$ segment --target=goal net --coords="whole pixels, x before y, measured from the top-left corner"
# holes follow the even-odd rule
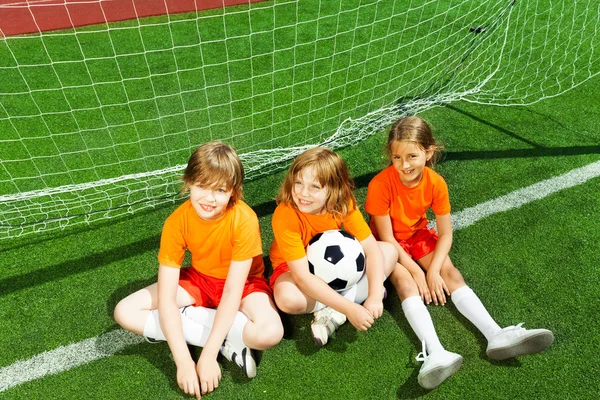
[[[0,30],[0,239],[113,218],[180,199],[180,176],[191,151],[204,142],[218,138],[236,147],[250,179],[274,172],[308,146],[321,145],[337,148],[353,144],[382,129],[403,115],[458,100],[498,105],[525,105],[558,95],[599,74],[599,0],[339,0],[288,0],[254,1],[235,6],[220,5],[212,10],[198,10],[199,1],[192,1],[192,12],[172,13],[174,1],[161,0],[164,16],[144,17],[139,11],[140,1],[123,0],[134,13],[131,19],[118,22],[108,17],[107,0],[81,0],[77,3],[93,4],[106,18],[101,24],[78,26],[76,11],[68,0],[17,3],[1,0],[0,13],[23,9],[37,28],[32,34],[12,34]],[[44,31],[40,7],[58,7],[71,23],[68,29]]]

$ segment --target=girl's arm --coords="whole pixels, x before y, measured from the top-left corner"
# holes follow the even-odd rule
[[[231,327],[236,315],[239,310],[244,287],[247,278],[252,264],[252,259],[241,261],[231,261],[229,270],[224,287],[221,301],[217,309],[212,329],[206,344],[201,353],[198,363],[198,372],[203,393],[210,392],[216,388],[221,378],[221,371],[217,362],[217,358],[220,349]]]
[[[372,314],[365,308],[345,298],[330,287],[322,280],[309,272],[307,256],[300,259],[292,261],[287,261],[288,266],[295,282],[299,289],[308,296],[346,315],[354,327],[359,330],[367,330],[374,321]]]
[[[425,301],[428,305],[431,301],[431,295],[427,283],[424,272],[420,266],[416,263],[398,242],[395,238],[393,232],[391,218],[388,214],[384,216],[370,216],[374,220],[378,235],[381,240],[392,244],[396,249],[399,255],[398,262],[409,271],[418,288],[419,293],[423,301]]]
[[[364,250],[366,258],[366,272],[369,286],[368,289],[368,296],[364,303],[364,307],[371,312],[374,318],[378,318],[382,315],[383,309],[383,288],[384,276],[383,261],[384,263],[383,255],[373,235],[371,233],[367,238],[360,242]]]
[[[171,351],[177,367],[177,381],[179,386],[186,394],[195,395],[197,399],[200,399],[201,393],[198,378],[196,371],[195,364],[188,349],[183,333],[181,317],[176,299],[177,295],[180,269],[160,265],[158,275],[158,308],[160,325]]]
[[[436,215],[436,225],[438,233],[438,239],[428,271],[428,273],[433,271],[439,274],[444,261],[448,255],[452,245],[453,238],[452,234],[451,217],[449,213],[444,215]]]
[[[440,274],[441,269],[444,262],[448,256],[452,243],[452,234],[451,217],[449,213],[444,215],[436,215],[436,224],[438,232],[438,240],[436,244],[430,264],[427,270],[427,282],[432,295],[433,300],[436,305],[440,302],[443,306],[446,301],[446,295],[450,295],[449,290]]]

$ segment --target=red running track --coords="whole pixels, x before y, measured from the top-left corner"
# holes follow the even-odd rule
[[[77,27],[88,25],[119,21],[144,17],[211,9],[234,5],[253,3],[261,0],[0,0],[0,37]]]

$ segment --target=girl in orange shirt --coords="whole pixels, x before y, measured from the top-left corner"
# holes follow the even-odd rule
[[[242,368],[248,378],[256,376],[256,361],[253,349],[264,350],[277,344],[283,336],[283,328],[272,298],[272,291],[263,275],[264,267],[258,220],[252,209],[241,200],[244,175],[243,167],[233,148],[221,142],[213,141],[200,146],[191,156],[183,176],[184,190],[190,192],[190,197],[168,217],[163,228],[158,259],[159,263],[158,282],[134,293],[119,302],[114,311],[115,320],[125,329],[144,336],[150,341],[167,341],[177,367],[177,383],[183,391],[200,399],[201,394],[214,391],[221,378],[221,370],[216,360],[219,352]],[[186,343],[203,347],[197,366],[193,361]],[[191,254],[191,267],[180,269],[187,249]]]
[[[281,311],[291,314],[315,313],[311,328],[316,345],[321,346],[327,343],[329,336],[348,319],[357,330],[368,330],[376,319],[382,315],[384,290],[383,282],[396,265],[397,255],[393,245],[376,241],[357,206],[353,191],[353,184],[347,165],[339,155],[329,149],[316,147],[304,152],[294,160],[280,188],[277,198],[277,206],[272,219],[274,239],[270,251],[270,257],[274,270],[270,279],[276,303]],[[335,291],[321,279],[310,273],[305,250],[310,239],[316,234],[327,230],[338,229],[342,227],[361,242],[366,256],[366,274],[351,288],[341,293]]]
[[[451,297],[457,309],[482,332],[488,341],[487,354],[491,359],[500,360],[543,351],[553,343],[553,333],[545,329],[526,330],[519,325],[502,328],[494,321],[472,289],[467,286],[460,272],[455,268],[448,255],[452,242],[452,232],[448,189],[444,179],[430,168],[438,158],[440,152],[427,123],[420,118],[413,116],[396,121],[389,133],[387,148],[392,164],[373,178],[368,187],[366,210],[371,216],[371,225],[378,238],[395,246],[399,255],[398,260],[412,276],[418,290],[407,290],[402,283],[392,278],[402,275],[395,271],[391,278],[401,298],[403,310],[409,322],[423,343],[423,369],[429,365],[444,362],[444,350],[436,335],[432,324],[423,324],[423,320],[417,317],[425,308],[423,302],[445,305],[447,295]],[[426,212],[430,207],[434,213],[438,233],[428,227]]]

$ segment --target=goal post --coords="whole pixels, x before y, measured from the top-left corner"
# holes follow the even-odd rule
[[[556,96],[598,75],[600,63],[598,50],[599,8],[598,1],[438,0],[274,0],[148,17],[140,15],[118,23],[109,18],[99,24],[10,36],[0,31],[0,239],[118,217],[180,199],[180,176],[191,151],[206,141],[220,139],[236,147],[251,180],[280,169],[307,147],[321,145],[338,148],[353,144],[381,130],[400,116],[458,100],[497,105],[525,105]],[[107,2],[95,1],[102,10]],[[17,6],[0,3],[0,8]]]

